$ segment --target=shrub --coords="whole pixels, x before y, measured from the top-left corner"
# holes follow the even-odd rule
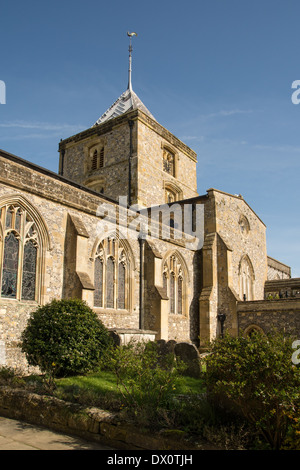
[[[292,339],[280,333],[276,333],[266,336],[255,332],[251,337],[238,337],[234,338],[226,335],[223,339],[216,339],[211,346],[211,355],[207,356],[206,361],[207,365],[206,380],[210,396],[227,401],[227,405],[234,405],[235,409],[245,417],[265,439],[273,449],[280,449],[292,419],[299,411],[300,369],[292,363]]]
[[[158,420],[159,412],[163,409],[167,409],[170,398],[175,393],[177,379],[184,366],[172,354],[164,356],[159,356],[156,344],[151,342],[145,343],[132,342],[126,345],[112,348],[106,356],[106,367],[113,371],[117,379],[117,385],[123,398],[123,402],[129,414],[134,412],[136,418],[144,419],[146,425],[150,425],[154,423],[158,424]],[[160,416],[166,416],[163,412]]]
[[[102,353],[108,346],[110,342],[109,333],[92,309],[85,302],[75,299],[70,300],[54,300],[46,305],[38,308],[31,316],[21,338],[21,349],[25,354],[30,365],[39,367],[41,371],[52,377],[83,373],[93,370],[99,363]]]

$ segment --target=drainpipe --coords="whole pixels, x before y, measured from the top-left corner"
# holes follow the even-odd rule
[[[226,319],[226,317],[225,313],[218,313],[217,317],[219,322],[220,322],[221,328],[221,335],[220,335],[222,339],[224,336],[224,323]]]
[[[139,325],[139,329],[144,329],[144,255],[145,239],[143,235],[143,233],[141,233],[138,239],[139,240],[140,248],[140,275],[139,296]]]
[[[128,122],[130,130],[130,149],[129,153],[128,172],[128,205],[130,208],[131,204],[131,161],[133,148],[132,141],[132,131],[134,123],[134,121],[130,120]]]
[[[62,175],[63,175],[64,167],[64,163],[65,149],[63,149],[65,148],[61,149],[60,153],[61,157],[60,162],[60,169],[59,174]]]

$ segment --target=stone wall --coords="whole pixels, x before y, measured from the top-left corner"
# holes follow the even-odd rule
[[[100,219],[96,214],[100,204],[108,204],[113,208],[117,207],[104,197],[68,180],[8,154],[3,153],[0,157],[0,201],[8,202],[16,197],[20,204],[26,203],[43,221],[49,242],[43,253],[43,273],[40,304],[45,304],[54,299],[78,297],[86,301],[93,308],[94,272],[94,258],[95,250],[100,239],[112,233],[114,225],[107,221],[99,227]],[[165,339],[176,337],[178,340],[187,341],[197,338],[199,331],[197,324],[198,315],[197,302],[197,272],[200,268],[195,261],[195,251],[186,249],[181,242],[152,239],[156,249],[160,253],[161,259],[172,252],[177,251],[185,261],[188,275],[186,299],[187,307],[184,315],[169,319],[166,307],[167,300],[162,299],[157,290],[162,284],[162,269],[158,269],[157,263],[153,261],[152,272],[147,272],[145,279],[145,316],[149,325],[145,328],[156,331],[157,321],[161,322],[162,303],[165,309],[163,315]],[[30,313],[37,308],[38,302],[29,302],[0,299],[1,360],[11,367],[23,363],[16,345]],[[96,313],[108,328],[139,329],[140,249],[137,237],[138,232],[134,230],[136,234],[127,241],[133,261],[131,275],[132,299],[129,310],[120,310],[95,308]],[[127,227],[127,218],[121,222],[120,231]],[[152,288],[155,293],[153,300],[150,294]]]
[[[241,261],[246,259],[252,272],[251,279],[253,299],[264,299],[264,284],[267,277],[266,228],[264,224],[241,196],[235,196],[213,189],[209,189],[207,199],[205,203],[204,221],[204,243],[202,251],[203,263],[203,275],[202,288],[200,296],[200,341],[204,348],[207,341],[212,339],[220,333],[220,324],[217,315],[222,313],[226,315],[225,329],[231,334],[238,335],[238,326],[236,308],[237,301],[242,300],[241,279]]]
[[[231,275],[232,287],[238,294],[240,291],[240,271],[239,273],[241,258],[245,255],[247,255],[253,267],[254,275],[254,300],[264,299],[264,284],[267,277],[266,229],[264,224],[241,196],[230,195],[220,191],[214,190],[208,190],[208,194],[214,200],[215,208],[215,225],[216,231],[231,251]],[[249,224],[249,228],[244,228],[241,224],[242,218],[246,218]]]
[[[201,264],[197,251],[187,249],[183,246],[177,245],[166,241],[150,238],[147,241],[147,248],[145,252],[145,316],[147,323],[146,328],[160,331],[160,338],[167,340],[173,339],[177,341],[193,341],[198,343],[199,331],[199,318],[198,314],[199,308],[198,297],[199,287],[201,272]],[[167,293],[162,294],[163,282],[162,284],[163,262],[173,254],[178,255],[184,261],[186,290],[185,294],[183,314],[169,314],[169,305],[163,314],[161,302],[169,300]],[[167,316],[164,328],[164,335],[161,331],[163,319],[163,315]]]
[[[0,386],[0,415],[6,417],[38,425],[61,432],[78,436],[82,438],[108,445],[114,449],[125,450],[146,450],[155,451],[162,450],[166,451],[171,450],[220,450],[222,449],[209,442],[202,441],[198,438],[196,442],[183,432],[163,430],[156,434],[150,433],[133,426],[122,420],[120,414],[93,407],[86,407],[75,403],[65,402],[54,397],[35,394],[21,389],[15,389],[4,386]]]
[[[99,187],[102,186],[105,195],[118,201],[119,196],[128,196],[129,172],[129,157],[131,154],[131,204],[139,204],[145,207],[165,203],[165,188],[166,184],[174,185],[179,192],[181,199],[197,196],[196,167],[196,153],[155,121],[147,116],[139,110],[135,110],[64,140],[60,144],[60,170],[63,175],[76,182],[91,187],[97,183]],[[99,143],[104,146],[104,167],[97,170],[90,170],[87,163],[90,149]],[[176,158],[176,173],[174,177],[163,171],[163,149],[165,145],[174,151]],[[133,122],[132,134],[129,125],[129,121]]]
[[[2,298],[0,306],[0,333],[1,343],[0,366],[6,366],[22,372],[25,372],[29,370],[27,362],[24,355],[21,352],[19,345],[20,337],[21,333],[25,327],[31,312],[37,308],[36,303],[22,303],[12,300],[3,300]]]
[[[63,162],[62,175],[82,185],[92,187],[97,184],[103,188],[103,194],[108,197],[117,200],[119,196],[128,196],[128,185],[129,181],[128,162],[130,151],[130,129],[128,124],[128,120],[121,117],[115,121],[106,123],[79,134],[60,143],[61,161],[64,154]],[[96,170],[89,169],[89,149],[99,143],[104,145],[104,167]],[[136,192],[136,159],[132,158],[132,194],[135,198]],[[136,156],[136,140],[137,126],[135,125],[133,129],[133,148],[132,157]]]
[[[288,266],[268,256],[267,258],[268,268],[268,272],[267,279],[270,280],[287,279],[291,278],[291,268]]]
[[[165,203],[165,187],[167,184],[174,185],[179,192],[179,199],[185,199],[197,196],[196,165],[196,154],[184,144],[167,131],[161,126],[149,119],[145,120],[144,117],[138,121],[138,146],[137,150],[138,164],[138,202],[142,205],[146,207]],[[175,153],[175,177],[167,173],[163,169],[163,151],[164,145]]]
[[[276,280],[270,280],[266,281],[264,290],[265,292],[265,299],[272,299],[295,298],[300,298],[300,278],[286,278],[288,279]]]
[[[252,329],[257,327],[266,333],[272,332],[274,330],[279,330],[300,337],[300,299],[284,299],[286,300],[263,301],[243,302],[239,302],[237,306],[238,321],[240,333],[244,332],[246,333]]]

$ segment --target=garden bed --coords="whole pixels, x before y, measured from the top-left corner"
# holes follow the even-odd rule
[[[33,393],[23,388],[15,388],[8,386],[0,386],[0,415],[6,417],[25,421],[32,424],[41,425],[54,430],[71,434],[90,440],[108,445],[116,449],[135,450],[222,450],[217,446],[199,439],[193,439],[186,433],[179,430],[163,430],[153,435],[131,425],[126,424],[121,418],[120,413],[108,411],[93,407],[88,407],[74,403],[67,402],[52,396]]]

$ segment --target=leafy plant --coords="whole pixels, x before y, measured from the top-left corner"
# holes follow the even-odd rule
[[[142,343],[132,342],[126,345],[112,348],[106,356],[106,367],[113,371],[117,379],[117,385],[123,398],[124,404],[128,410],[134,410],[135,414],[144,414],[150,419],[160,409],[168,407],[168,402],[176,390],[176,386],[180,371],[185,367],[172,354],[161,357],[158,353],[155,343]]]
[[[53,377],[82,373],[95,369],[99,364],[101,356],[110,343],[109,333],[92,309],[84,301],[73,299],[71,300],[54,300],[50,303],[37,309],[31,316],[26,327],[21,336],[21,349],[25,354],[30,365],[39,367],[41,371],[45,373],[51,385]]]
[[[291,360],[293,351],[292,346],[293,339],[281,333],[274,333],[267,336],[254,332],[250,337],[232,337],[227,335],[222,339],[215,340],[211,346],[211,353],[206,359],[207,368],[206,381],[210,396],[216,398],[226,406],[230,406],[245,417],[265,439],[273,449],[279,449],[286,435],[291,419],[299,412],[300,396],[300,370]]]

